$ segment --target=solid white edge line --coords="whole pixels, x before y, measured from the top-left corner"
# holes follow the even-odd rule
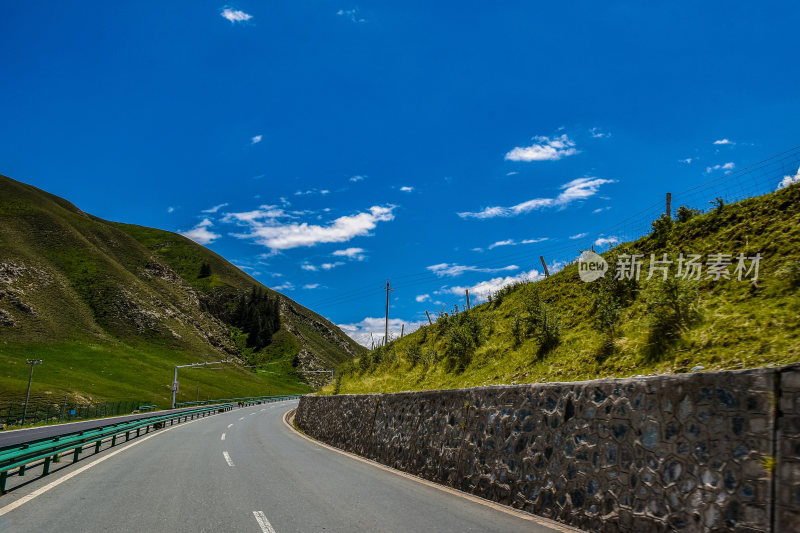
[[[226,433],[223,432],[221,436],[221,440],[224,441],[226,437]]]
[[[232,467],[235,466],[228,452],[227,451],[223,451],[223,454],[224,458],[228,465]]]
[[[469,501],[483,505],[506,514],[542,525],[564,533],[583,533],[582,530],[542,517],[528,513],[461,491],[416,476],[340,449],[317,440],[297,430],[289,421],[290,415],[293,420],[296,407],[286,412],[282,418],[284,423],[290,431],[316,445],[372,466],[416,482],[442,491]]]
[[[135,440],[130,444],[108,454],[103,456],[96,460],[71,472],[56,480],[28,494],[0,509],[0,517],[32,500],[42,494],[98,464],[112,457],[154,437],[186,425],[206,419],[207,418],[199,418],[194,420],[190,421],[164,429],[150,435]]]
[[[262,511],[252,511],[255,518],[263,533],[276,533],[275,530],[267,519],[265,515]]]

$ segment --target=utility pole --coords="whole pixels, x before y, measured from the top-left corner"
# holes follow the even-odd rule
[[[209,365],[229,363],[233,361],[233,359],[224,360],[213,362],[196,363],[184,365],[175,365],[174,370],[174,379],[172,385],[172,401],[171,408],[175,408],[176,393],[178,390],[178,381],[177,376],[179,368],[185,368],[205,366]],[[198,390],[198,397],[199,395],[199,388]]]
[[[545,277],[549,277],[549,271],[546,263],[542,255],[540,258],[544,270],[545,276]]]
[[[401,333],[400,337],[402,338],[404,335],[404,324],[402,324],[401,327]]]
[[[467,310],[471,310],[470,299],[469,293],[469,289],[467,289],[465,290],[466,294]]]
[[[38,364],[42,364],[43,360],[39,359],[37,360],[27,359],[27,363],[31,366],[30,370],[28,387],[27,388],[25,404],[24,406],[22,420],[22,425],[26,424],[25,423],[26,415],[28,406],[34,366]]]
[[[386,308],[385,329],[384,346],[388,345],[388,325],[389,303],[389,293],[395,289],[390,289],[390,284],[388,279],[385,287],[386,293]]]
[[[429,313],[426,309],[426,315],[430,326],[431,324],[432,326],[432,321],[430,317]]]

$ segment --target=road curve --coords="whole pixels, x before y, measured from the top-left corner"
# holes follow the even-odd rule
[[[88,452],[77,465],[65,466],[50,476],[32,479],[0,498],[0,532],[34,532],[49,531],[99,533],[108,531],[301,533],[318,532],[555,532],[567,528],[501,511],[332,451],[300,436],[283,423],[282,416],[297,401],[247,407],[171,427],[94,456]]]

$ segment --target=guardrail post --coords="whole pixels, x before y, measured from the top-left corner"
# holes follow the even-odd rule
[[[79,459],[79,455],[82,451],[82,447],[78,447],[77,449],[76,447],[73,453],[73,463],[77,462]]]
[[[136,436],[139,437],[140,435],[140,429],[142,428],[137,428],[137,432]]]
[[[53,456],[53,462],[56,463],[60,463],[60,453],[59,455],[58,453]]]
[[[113,435],[115,436],[112,436],[112,441],[111,445],[112,447],[116,445],[116,441],[117,435]]]
[[[125,436],[126,443],[128,440],[129,442],[130,435],[130,431],[126,431]]]
[[[26,465],[21,465],[19,468],[18,475],[19,477],[23,477],[25,475]]]
[[[47,456],[45,459],[42,476],[43,475],[44,476],[49,474],[49,470],[51,461],[51,457]]]
[[[0,473],[0,494],[6,494],[6,485],[7,475],[8,475],[7,471],[4,471]]]

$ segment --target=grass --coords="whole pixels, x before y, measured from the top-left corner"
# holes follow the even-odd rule
[[[170,406],[174,365],[197,362],[205,360],[193,354],[155,346],[151,344],[132,346],[119,343],[91,344],[77,343],[0,345],[0,390],[26,390],[30,367],[25,362],[25,358],[43,358],[43,364],[35,367],[31,393],[38,397],[51,396],[57,402],[66,394],[72,395],[74,391],[83,391],[82,398],[88,401],[138,400],[164,408]],[[195,401],[199,394],[200,400],[230,397],[258,396],[305,393],[312,389],[284,370],[275,374],[259,373],[236,364],[208,367],[179,369],[180,390],[175,401]]]
[[[467,357],[451,348],[450,319],[438,321],[340,368],[339,393],[358,393],[453,388],[498,384],[586,380],[596,378],[686,372],[699,365],[707,370],[749,368],[800,362],[800,274],[800,186],[793,186],[768,195],[725,206],[672,224],[659,223],[652,234],[634,242],[624,243],[603,254],[610,264],[621,253],[645,253],[642,281],[630,290],[630,297],[603,303],[599,286],[580,282],[574,263],[546,279],[505,289],[490,303],[479,305],[470,310],[483,338]],[[675,259],[679,253],[744,253],[749,257],[760,251],[762,258],[758,282],[727,280],[666,285],[656,279],[646,280],[651,252],[659,258],[665,252]],[[555,333],[549,336],[542,333],[542,310],[543,305]],[[599,308],[605,309],[605,316],[598,319]],[[323,390],[332,394],[332,385]]]

